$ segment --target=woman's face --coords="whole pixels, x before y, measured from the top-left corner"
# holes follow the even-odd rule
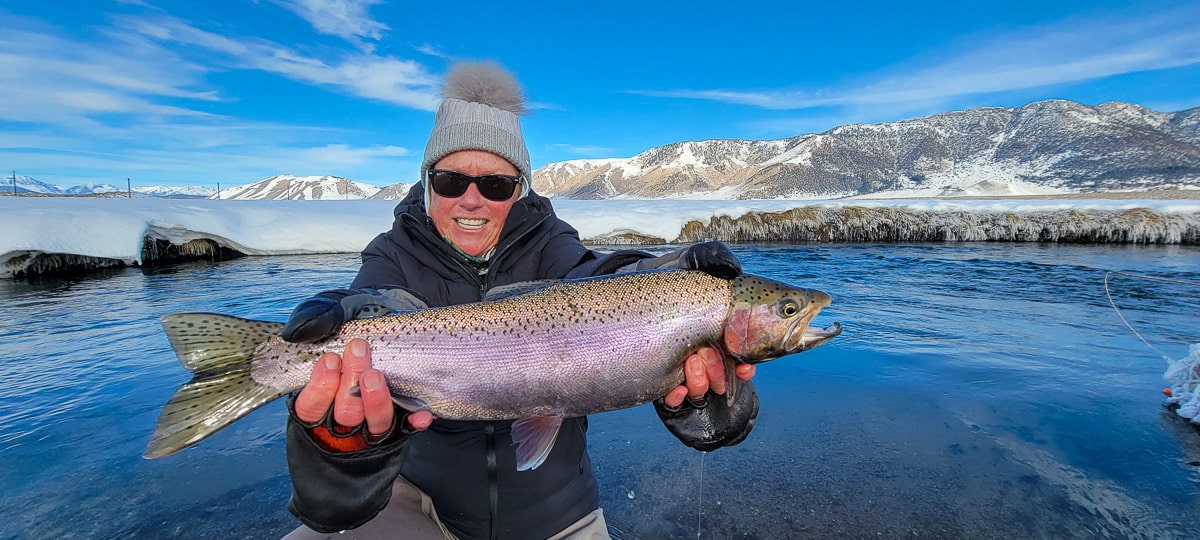
[[[481,256],[496,246],[500,234],[510,210],[520,195],[520,186],[506,201],[494,201],[481,196],[476,184],[471,184],[463,195],[453,198],[444,197],[431,190],[429,213],[439,233],[468,255]],[[492,174],[519,175],[516,167],[500,156],[482,150],[464,150],[449,154],[434,164],[432,168],[455,171],[473,176]]]

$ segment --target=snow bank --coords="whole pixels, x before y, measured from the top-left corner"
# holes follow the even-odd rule
[[[746,242],[841,241],[958,241],[995,240],[1200,243],[1200,201],[1156,200],[894,200],[760,200],[748,201],[692,200],[555,200],[553,204],[561,217],[576,227],[583,239],[596,243],[630,243],[630,238],[651,243],[687,242],[707,238]],[[392,227],[394,200],[271,201],[39,197],[0,197],[0,278],[22,274],[41,264],[48,268],[80,265],[78,261],[93,258],[94,266],[139,265],[153,261],[156,243],[179,247],[194,241],[193,251],[230,250],[249,255],[358,252],[374,237]]]

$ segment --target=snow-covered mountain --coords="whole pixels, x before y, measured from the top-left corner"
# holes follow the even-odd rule
[[[413,184],[409,183],[398,183],[387,186],[383,188],[370,197],[373,199],[392,200],[400,200],[407,196]]]
[[[60,187],[40,181],[28,176],[22,175],[15,175],[15,189],[16,193],[29,193],[60,194],[64,192]],[[13,176],[5,176],[0,191],[11,193],[14,188]]]
[[[204,186],[174,186],[158,185],[160,186],[140,187],[134,187],[133,191],[156,197],[177,198],[207,198],[217,193],[215,188]]]
[[[398,184],[385,191],[367,184],[332,176],[314,176],[298,177],[291,175],[276,175],[251,184],[221,189],[220,199],[285,199],[302,200],[325,199],[364,199],[376,195],[399,194],[395,197],[378,196],[374,198],[401,198],[407,193],[409,185]],[[65,188],[40,181],[28,176],[17,175],[16,190],[17,194],[32,193],[51,195],[98,195],[125,196],[131,189],[105,184],[87,183]],[[186,198],[216,198],[217,190],[209,186],[158,186],[134,186],[131,190],[134,197]],[[12,175],[5,179],[0,191],[7,194],[12,192]]]
[[[16,175],[16,190],[17,194],[28,193],[35,193],[49,195],[126,195],[130,189],[126,187],[120,187],[104,183],[88,183],[75,185],[65,189],[57,185],[46,183],[25,175]],[[160,185],[147,187],[132,187],[133,196],[146,196],[170,198],[200,198],[207,197],[215,193],[215,189],[203,186],[189,186],[181,187]],[[0,193],[8,194],[12,192],[12,176],[7,176],[0,188]]]
[[[841,126],[826,132],[776,140],[714,140],[676,143],[654,148],[628,159],[576,160],[549,164],[534,171],[533,188],[544,195],[581,199],[598,199],[619,197],[728,199],[821,198],[854,196],[907,197],[979,195],[1014,195],[1179,188],[1200,189],[1200,107],[1174,113],[1160,113],[1133,104],[1110,102],[1095,107],[1064,100],[1049,100],[1014,108],[978,108],[898,122]]]
[[[106,184],[86,183],[88,184],[76,185],[62,191],[62,193],[69,194],[86,194],[105,193],[120,192],[126,190],[110,184]]]
[[[367,199],[381,190],[371,185],[333,176],[309,176],[299,177],[287,174],[268,177],[255,183],[223,189],[211,198],[230,199],[241,199],[272,200]]]

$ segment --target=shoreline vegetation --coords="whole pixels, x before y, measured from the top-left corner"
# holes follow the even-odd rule
[[[1082,208],[1020,210],[992,209],[985,206],[969,210],[887,206],[887,199],[843,199],[834,201],[795,201],[795,207],[781,211],[752,210],[736,217],[718,214],[707,220],[688,220],[675,238],[663,238],[628,229],[583,239],[591,246],[649,246],[692,243],[709,239],[732,243],[770,243],[791,244],[836,243],[1011,242],[1094,244],[1159,244],[1200,245],[1200,212],[1171,213],[1144,207],[1114,209]],[[133,260],[29,249],[0,253],[0,277],[21,278],[55,275],[76,275],[102,269],[129,267],[158,267],[182,262],[227,260],[260,253],[248,253],[217,235],[196,229],[179,238],[165,238],[148,230],[142,239],[140,256]],[[983,196],[916,199],[932,203],[964,201],[1044,201],[1111,200],[1200,201],[1200,190],[1158,190],[1154,191],[1061,194],[1029,196]],[[100,195],[125,198],[125,193]]]

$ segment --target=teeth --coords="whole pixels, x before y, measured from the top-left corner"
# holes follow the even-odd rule
[[[481,219],[464,219],[460,218],[455,220],[460,227],[471,229],[475,229],[483,227],[487,222],[487,220]]]

